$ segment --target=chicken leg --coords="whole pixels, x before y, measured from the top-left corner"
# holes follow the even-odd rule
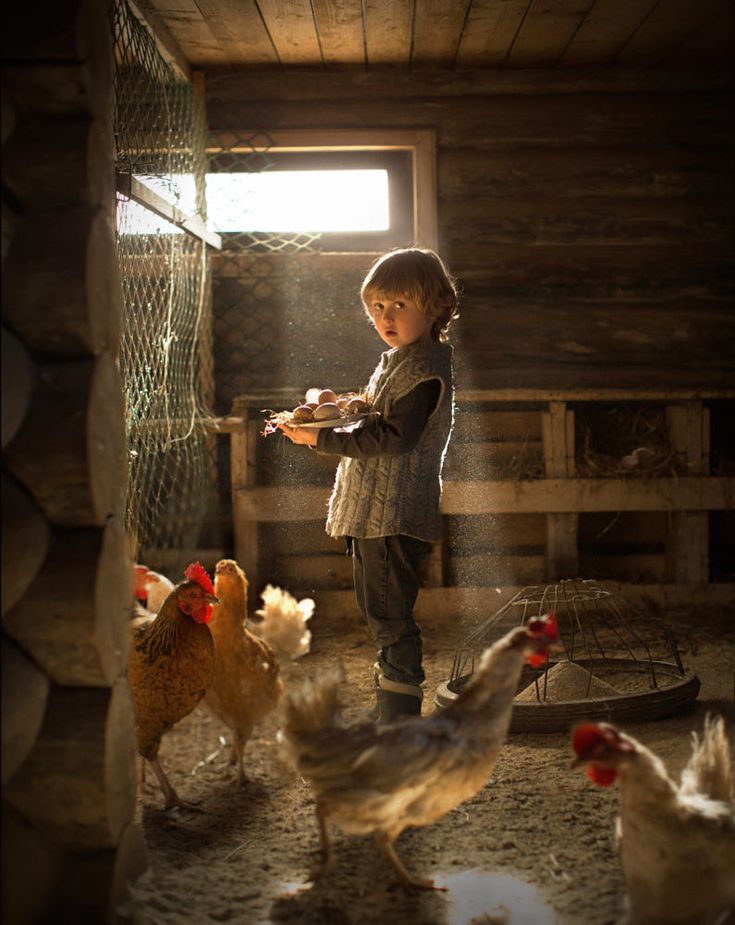
[[[158,780],[165,797],[165,801],[164,810],[166,811],[176,806],[188,809],[198,810],[198,807],[193,803],[185,801],[180,798],[168,779],[157,757],[148,760]]]
[[[399,881],[404,888],[411,889],[445,891],[449,888],[442,886],[436,886],[433,880],[424,880],[413,877],[404,866],[399,857],[393,845],[393,839],[385,833],[377,831],[374,834],[377,842],[382,851],[395,870],[398,877]]]

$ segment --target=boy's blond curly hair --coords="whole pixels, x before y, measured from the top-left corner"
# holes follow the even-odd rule
[[[370,316],[369,307],[371,298],[379,293],[391,298],[406,297],[415,302],[420,311],[432,320],[431,335],[434,340],[445,343],[448,339],[448,332],[452,321],[459,317],[458,305],[459,291],[457,283],[449,273],[442,259],[432,249],[413,247],[395,249],[383,255],[375,261],[364,279],[361,289],[361,297],[366,311]]]

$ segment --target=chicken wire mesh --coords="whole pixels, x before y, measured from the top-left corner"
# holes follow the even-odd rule
[[[211,274],[207,244],[136,202],[129,193],[134,178],[188,215],[206,220],[205,178],[206,164],[206,126],[202,94],[195,85],[177,74],[161,56],[149,32],[132,13],[125,0],[115,0],[111,5],[115,56],[115,101],[114,122],[118,184],[117,217],[117,247],[123,297],[123,325],[120,361],[126,404],[126,425],[129,460],[126,526],[137,548],[181,550],[182,562],[195,544],[215,487],[216,474],[213,439],[205,430],[213,400],[213,367],[211,337]]]
[[[282,339],[281,320],[272,307],[290,299],[291,295],[287,292],[289,264],[272,259],[308,253],[319,253],[320,232],[261,232],[232,230],[222,234],[223,249],[215,256],[213,290],[217,377],[216,407],[219,413],[228,414],[234,399],[238,394],[258,391],[273,377],[274,347]],[[258,173],[272,169],[274,162],[268,151],[275,145],[267,132],[252,133],[224,131],[210,135],[208,166],[209,174]],[[244,198],[238,203],[228,203],[231,225],[246,228],[250,225],[248,201]]]
[[[438,687],[436,701],[440,707],[454,701],[469,680],[483,651],[514,627],[550,612],[556,612],[562,650],[552,655],[540,669],[524,668],[514,702],[511,731],[547,731],[563,729],[580,720],[638,721],[661,718],[692,704],[701,686],[696,676],[684,668],[673,634],[665,623],[624,602],[594,580],[568,579],[552,585],[525,586],[491,616],[472,630],[456,651],[449,680]]]

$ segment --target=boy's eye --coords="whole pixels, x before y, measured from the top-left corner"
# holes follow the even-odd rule
[[[401,309],[405,307],[405,303],[401,301],[396,301],[394,304],[397,309]]]

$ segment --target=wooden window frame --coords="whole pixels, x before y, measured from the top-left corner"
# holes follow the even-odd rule
[[[268,143],[261,146],[255,145],[250,150],[270,153],[375,151],[405,150],[411,153],[413,191],[413,209],[412,224],[413,242],[418,246],[436,249],[438,245],[436,174],[436,149],[435,132],[430,129],[285,129],[269,132],[264,138]]]

